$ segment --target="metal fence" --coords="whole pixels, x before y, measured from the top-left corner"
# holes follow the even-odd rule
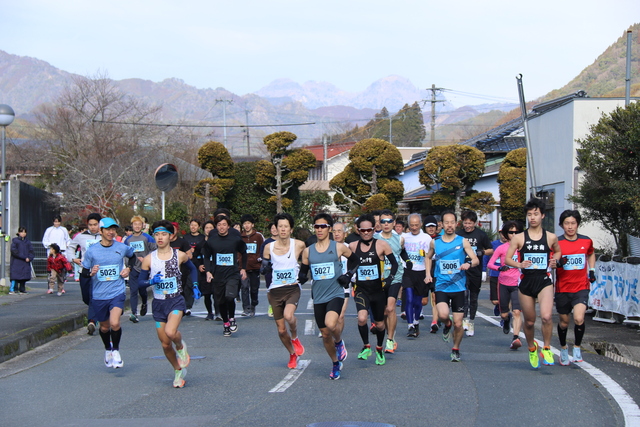
[[[33,268],[37,276],[47,276],[47,269],[46,271],[47,263],[48,249],[44,247],[42,242],[38,242],[32,241],[32,245],[35,253],[35,257],[32,263]]]
[[[640,257],[640,238],[632,236],[628,234],[629,250],[630,256],[636,257]]]

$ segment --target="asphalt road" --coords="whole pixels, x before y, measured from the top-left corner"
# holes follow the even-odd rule
[[[524,424],[530,426],[567,424],[587,426],[640,425],[638,368],[614,362],[597,354],[585,353],[583,366],[541,366],[539,370],[531,370],[526,351],[508,349],[510,335],[504,335],[486,308],[481,307],[474,337],[464,338],[461,347],[462,363],[452,363],[449,356],[451,344],[443,342],[441,332],[436,335],[427,333],[430,316],[423,321],[421,337],[411,340],[405,337],[407,324],[399,320],[397,353],[388,356],[386,366],[376,366],[374,358],[358,361],[357,354],[362,345],[357,330],[353,301],[349,308],[344,337],[349,353],[339,381],[328,379],[331,363],[314,328],[309,289],[305,287],[297,315],[299,332],[306,351],[297,370],[287,370],[288,354],[278,339],[274,321],[266,315],[266,293],[261,288],[258,316],[254,318],[238,318],[239,331],[230,338],[223,337],[221,322],[205,321],[203,303],[195,306],[194,316],[184,319],[180,327],[192,358],[184,389],[172,389],[173,370],[164,357],[155,332],[155,324],[150,314],[134,325],[124,315],[121,348],[124,365],[122,369],[105,368],[103,361],[104,352],[99,336],[90,337],[80,330],[2,364],[0,375],[0,424],[4,426],[165,426],[181,424],[192,426],[304,426],[315,423],[337,426],[349,425],[341,422],[382,423],[398,426],[501,426]]]

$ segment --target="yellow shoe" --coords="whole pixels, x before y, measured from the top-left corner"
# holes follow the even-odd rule
[[[538,369],[540,365],[538,354],[538,345],[539,344],[535,343],[535,350],[533,351],[529,351],[530,364],[534,369]]]

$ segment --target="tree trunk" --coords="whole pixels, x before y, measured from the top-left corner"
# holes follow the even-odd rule
[[[278,156],[273,158],[273,163],[275,167],[276,171],[275,177],[276,181],[276,212],[281,214],[282,210],[282,156]]]
[[[454,210],[457,217],[459,220],[461,217],[461,202],[463,190],[457,190],[455,194],[455,205]]]
[[[375,164],[372,168],[372,174],[371,187],[371,191],[372,195],[378,194],[377,177],[377,172]]]

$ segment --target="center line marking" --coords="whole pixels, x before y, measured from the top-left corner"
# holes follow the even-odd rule
[[[307,319],[305,322],[305,330],[304,334],[307,335],[313,335],[315,334],[315,330],[314,321],[310,319]]]
[[[297,368],[293,369],[286,375],[284,379],[273,388],[268,393],[282,392],[286,391],[300,376],[308,366],[310,364],[310,360],[298,360]]]

